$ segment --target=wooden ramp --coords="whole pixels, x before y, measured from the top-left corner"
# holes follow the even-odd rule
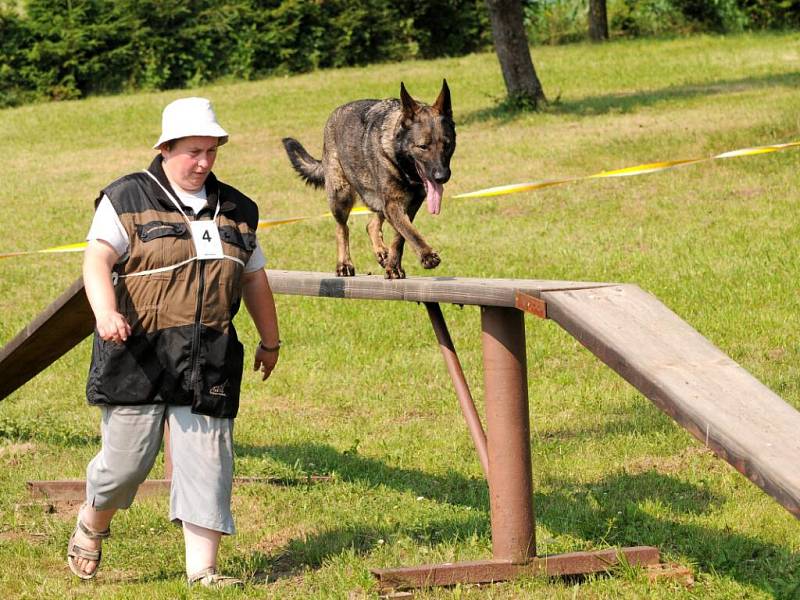
[[[796,517],[800,518],[800,413],[756,379],[651,295],[634,285],[621,285],[602,288],[542,293],[549,316],[585,346],[703,443],[778,501]]]
[[[5,398],[70,350],[93,332],[94,319],[84,291],[83,281],[80,277],[58,298],[53,302],[16,336],[0,349],[0,400]]]
[[[390,282],[378,276],[338,278],[326,273],[268,271],[272,289],[280,294],[357,299],[388,300],[479,305],[485,307],[519,308],[552,319],[702,442],[787,508],[794,516],[800,518],[800,413],[771,391],[651,295],[634,285],[555,281],[416,277]],[[0,351],[0,401],[92,333],[92,318],[80,278],[58,299]]]

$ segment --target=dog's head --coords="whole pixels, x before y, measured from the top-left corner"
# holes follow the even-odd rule
[[[444,183],[448,181],[451,175],[450,162],[456,143],[456,135],[452,112],[450,93],[446,80],[443,80],[442,88],[435,102],[429,106],[418,102],[410,96],[401,81],[401,90],[402,122],[400,143],[404,154],[413,160],[417,173],[426,189],[426,199],[429,212],[433,214],[439,214]]]

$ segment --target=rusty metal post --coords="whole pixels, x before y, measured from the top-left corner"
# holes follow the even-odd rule
[[[453,382],[456,394],[479,458],[480,463],[487,481],[489,477],[489,468],[486,436],[484,432],[472,397],[440,307],[439,303],[426,302],[425,306],[427,310],[449,373]]]
[[[525,336],[523,313],[515,308],[481,307],[482,338],[489,469],[489,481],[493,558],[522,564],[536,555],[534,518],[532,499],[532,481]]]

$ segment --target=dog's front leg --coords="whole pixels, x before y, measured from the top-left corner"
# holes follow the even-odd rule
[[[388,258],[385,267],[385,278],[390,279],[402,279],[406,277],[405,271],[402,269],[401,264],[405,240],[401,234],[397,232],[390,245]]]
[[[404,278],[405,274],[402,269],[401,264],[403,249],[403,242],[407,241],[418,255],[424,268],[429,269],[434,268],[440,264],[440,258],[437,252],[432,249],[413,225],[412,221],[421,205],[410,206],[407,214],[401,203],[387,203],[384,211],[386,218],[398,233],[391,245],[387,267],[387,278]],[[396,277],[391,276],[396,273]]]
[[[384,216],[378,213],[374,213],[371,217],[367,225],[366,229],[372,244],[373,251],[378,262],[382,267],[386,268],[389,252],[384,242],[382,228],[384,221]]]

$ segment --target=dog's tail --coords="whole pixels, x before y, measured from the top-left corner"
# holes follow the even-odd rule
[[[305,181],[309,185],[319,188],[324,186],[324,173],[322,162],[312,157],[298,141],[292,138],[282,138],[282,142],[293,167],[297,172]]]

